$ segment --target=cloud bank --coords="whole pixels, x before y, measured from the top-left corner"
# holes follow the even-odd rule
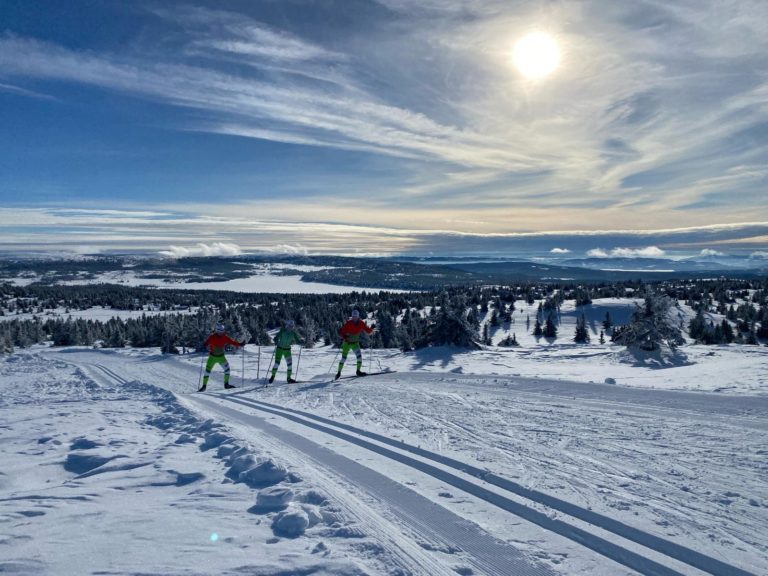
[[[163,250],[159,252],[161,255],[173,258],[196,257],[225,256],[236,256],[242,254],[241,248],[235,244],[231,244],[222,242],[217,242],[210,245],[203,243],[199,243],[194,247],[170,246],[168,250]]]

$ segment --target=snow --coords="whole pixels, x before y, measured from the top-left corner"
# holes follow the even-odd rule
[[[229,356],[237,391],[224,393],[221,372],[215,370],[206,394],[197,394],[201,355],[164,356],[155,350],[32,347],[0,361],[0,573],[27,574],[377,574],[585,574],[768,574],[768,488],[765,482],[768,430],[768,348],[751,346],[685,346],[686,362],[660,367],[650,358],[628,359],[619,347],[558,343],[527,348],[470,350],[435,348],[405,354],[395,350],[364,351],[364,370],[390,368],[398,372],[331,382],[337,350],[326,347],[302,350],[298,385],[286,385],[283,366],[273,387],[255,391],[257,369],[262,377],[273,349],[248,346],[245,353]],[[607,305],[616,319],[625,303],[602,303],[587,315],[601,322]],[[563,323],[574,321],[581,311],[562,308]]]
[[[120,318],[124,320],[140,318],[144,315],[148,316],[167,315],[192,315],[197,313],[197,307],[190,308],[184,307],[171,310],[144,309],[138,310],[123,310],[100,306],[95,306],[83,310],[60,307],[53,309],[48,309],[41,313],[7,313],[0,317],[0,321],[29,320],[39,319],[43,322],[60,318],[65,320],[69,318],[76,319],[92,320],[102,322],[107,322],[113,318]]]
[[[188,275],[164,272],[164,278],[141,278],[131,269],[126,269],[107,272],[87,278],[55,282],[55,284],[73,286],[109,283],[137,287],[151,287],[173,289],[232,291],[260,293],[310,293],[323,294],[327,293],[342,294],[364,290],[383,290],[398,292],[405,291],[386,288],[351,286],[302,281],[302,275],[291,275],[273,274],[272,271],[293,270],[304,272],[318,271],[329,267],[302,265],[286,265],[278,264],[251,264],[255,270],[254,274],[245,278],[239,278],[225,281],[187,282]],[[18,286],[25,286],[43,279],[38,277],[26,275],[0,279],[0,283],[5,282]],[[175,277],[178,281],[170,281]]]

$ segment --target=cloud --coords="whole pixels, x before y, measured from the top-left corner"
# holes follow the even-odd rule
[[[364,9],[337,20],[324,10],[337,3],[306,3],[297,19],[291,7],[280,11],[280,18],[268,22],[245,14],[191,7],[151,10],[168,28],[161,45],[148,34],[124,43],[132,48],[100,53],[87,46],[82,51],[7,34],[0,36],[0,77],[74,82],[173,105],[181,112],[170,122],[192,130],[386,157],[397,163],[402,179],[382,184],[393,206],[430,198],[441,204],[494,207],[517,204],[559,206],[567,193],[567,208],[645,206],[646,226],[659,215],[697,225],[711,221],[707,210],[718,204],[725,221],[745,220],[756,206],[765,208],[765,119],[768,88],[761,63],[768,48],[768,3],[759,1],[678,3],[601,1],[545,5],[504,0],[426,1],[382,0],[374,18]],[[547,81],[534,85],[521,80],[509,63],[509,44],[529,27],[546,25],[562,45],[565,60],[561,69]],[[751,199],[749,207],[730,202],[734,190]],[[2,83],[13,92],[29,89]],[[264,19],[269,10],[251,10]],[[312,23],[313,35],[306,34],[306,23]]]
[[[446,214],[437,213],[427,216],[404,207],[398,212],[374,211],[366,223],[360,222],[359,209],[347,214],[340,207],[347,200],[297,203],[291,210],[292,221],[285,221],[285,200],[278,198],[272,202],[262,201],[252,204],[185,205],[183,213],[176,207],[167,206],[151,211],[145,208],[98,210],[74,208],[40,208],[0,207],[0,249],[21,253],[27,250],[73,249],[82,244],[104,251],[125,250],[156,253],[161,250],[174,257],[186,254],[199,242],[208,247],[219,244],[234,245],[245,252],[282,250],[313,254],[346,254],[353,250],[381,254],[500,255],[553,254],[552,247],[564,247],[576,253],[586,252],[596,246],[619,246],[615,250],[632,251],[636,255],[658,257],[657,249],[678,257],[674,250],[697,251],[715,246],[728,252],[736,251],[745,255],[767,245],[768,222],[751,222],[656,230],[568,230],[537,232],[499,232],[492,219],[478,226],[475,231],[445,230]],[[601,248],[602,257],[622,254]],[[400,227],[388,226],[387,221],[399,221]],[[457,220],[462,213],[451,213]]]
[[[236,256],[242,254],[241,248],[235,244],[221,242],[217,242],[210,245],[203,243],[198,243],[195,247],[191,248],[176,246],[170,246],[168,250],[158,252],[165,256],[172,258],[222,256]]]
[[[571,252],[572,251],[566,248],[553,248],[553,249],[549,251],[554,254],[567,254]]]
[[[702,249],[700,253],[700,256],[706,257],[717,256],[722,256],[726,255],[722,252],[716,250],[710,249],[706,248],[708,249]]]
[[[755,251],[750,254],[750,258],[753,259],[768,259],[768,251]]]
[[[0,92],[3,92],[37,99],[50,100],[56,100],[56,98],[49,95],[8,84],[0,83]]]
[[[279,254],[298,255],[309,255],[309,249],[305,246],[299,244],[295,245],[285,244],[279,244],[267,250],[273,253]]]
[[[587,256],[595,258],[662,258],[666,256],[666,252],[655,246],[640,248],[614,248],[608,252],[600,248],[593,249],[588,251]]]

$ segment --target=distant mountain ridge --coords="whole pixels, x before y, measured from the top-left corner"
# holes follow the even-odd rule
[[[142,280],[160,282],[172,286],[194,288],[197,282],[223,282],[267,274],[273,276],[298,276],[304,281],[372,289],[426,290],[455,285],[507,284],[522,281],[587,282],[638,280],[646,281],[711,277],[755,278],[768,276],[768,261],[749,260],[750,267],[738,267],[715,260],[707,261],[696,259],[625,258],[621,257],[570,259],[555,261],[491,258],[395,258],[366,258],[335,256],[277,255],[241,255],[232,257],[146,258],[131,256],[95,256],[70,260],[58,259],[0,259],[0,282],[32,284],[89,283],[125,283],[128,277],[139,286]]]

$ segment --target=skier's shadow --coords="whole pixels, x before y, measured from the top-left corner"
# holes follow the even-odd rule
[[[298,389],[302,392],[306,391],[322,389],[330,387],[338,387],[339,383],[332,381],[323,381],[313,384],[308,384],[303,386]]]

